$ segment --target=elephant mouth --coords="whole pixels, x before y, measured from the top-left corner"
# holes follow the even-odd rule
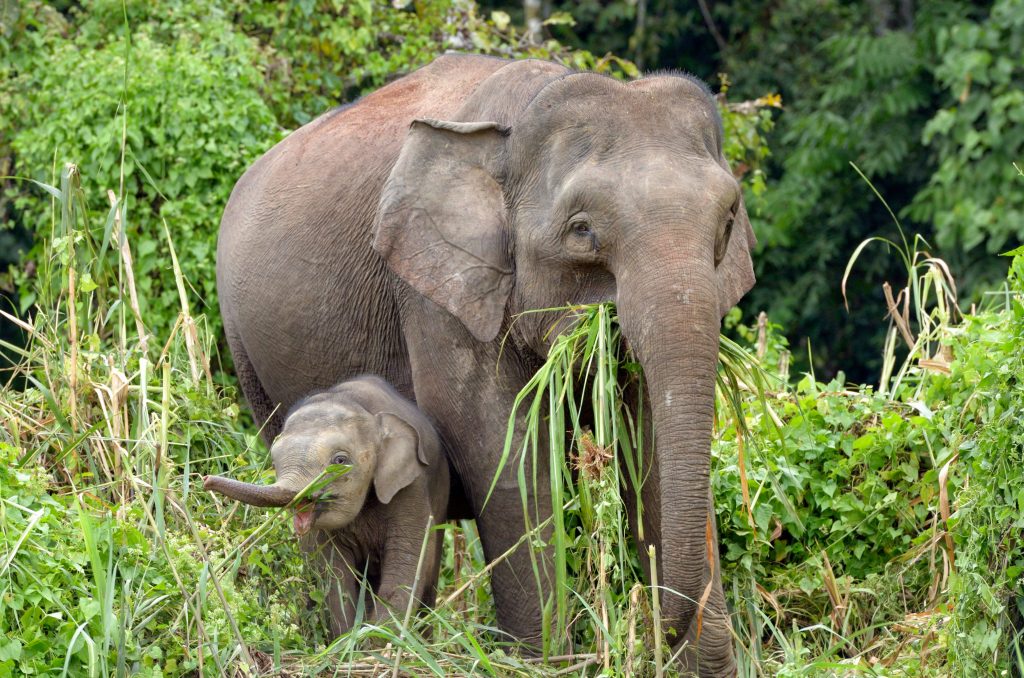
[[[296,507],[293,517],[293,526],[296,533],[300,537],[305,535],[312,529],[316,516],[317,512],[314,505],[306,505],[301,507]]]
[[[301,537],[311,531],[317,519],[327,508],[328,500],[328,496],[319,496],[312,499],[306,499],[300,502],[293,507],[293,527],[297,535]]]

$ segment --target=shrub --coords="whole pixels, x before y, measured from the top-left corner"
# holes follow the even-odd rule
[[[1024,670],[1024,546],[1019,538],[1024,525],[1024,423],[1024,350],[1024,250],[1019,247],[1010,272],[1010,288],[999,311],[967,318],[963,330],[952,337],[951,346],[956,359],[949,377],[935,387],[935,395],[946,403],[945,415],[938,424],[949,442],[949,462],[959,491],[949,523],[956,545],[955,567],[950,582],[951,628],[949,633],[952,664],[961,675],[981,675],[994,666]]]
[[[1017,189],[1017,174],[1011,163],[1024,157],[1024,67],[1019,56],[1024,45],[1024,1],[1002,0],[994,3],[989,14],[974,21],[961,19],[938,30],[935,49],[940,58],[934,72],[938,84],[942,87],[945,101],[924,128],[922,139],[938,156],[937,168],[909,211],[916,219],[932,221],[935,226],[936,244],[949,252],[972,252],[967,261],[980,262],[1024,238],[1024,192]]]
[[[52,169],[74,159],[91,182],[89,209],[103,215],[110,211],[107,188],[124,197],[122,218],[131,240],[142,314],[153,334],[166,337],[177,316],[178,296],[166,258],[158,252],[165,221],[183,248],[181,261],[185,276],[209,310],[217,309],[214,266],[216,234],[221,212],[235,181],[253,159],[281,137],[272,115],[258,94],[262,80],[251,41],[235,32],[224,16],[213,12],[201,23],[186,24],[171,38],[144,24],[133,34],[130,46],[117,24],[104,26],[114,34],[95,32],[97,21],[94,17],[69,41],[41,27],[31,43],[37,52],[22,55],[17,77],[6,86],[17,123],[11,138],[16,174],[49,183],[54,181]],[[30,231],[43,236],[51,230],[51,208],[20,183],[12,201],[19,219]],[[23,275],[22,311],[38,298]],[[44,253],[42,239],[29,256],[37,259]],[[219,313],[208,314],[215,333],[219,327]],[[123,136],[125,158],[122,166],[119,153]],[[116,262],[116,247],[107,255]]]

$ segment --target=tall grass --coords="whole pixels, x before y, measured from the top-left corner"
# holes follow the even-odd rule
[[[553,571],[547,574],[553,583],[552,598],[541,602],[545,613],[545,651],[551,655],[592,647],[604,670],[637,670],[644,633],[637,637],[637,625],[646,630],[642,612],[650,607],[638,555],[630,533],[624,492],[641,487],[645,473],[642,454],[643,432],[642,410],[631,410],[624,401],[623,390],[629,385],[622,375],[630,371],[639,381],[639,366],[624,359],[614,308],[608,304],[563,309],[572,317],[572,329],[554,338],[547,360],[520,393],[511,412],[503,457],[495,478],[510,459],[519,464],[518,473],[525,517],[539,513],[526,503],[530,488],[537,497],[536,476],[527,480],[525,468],[547,462],[551,497],[551,527],[548,541],[554,554]],[[513,450],[518,411],[526,405],[525,430],[518,450]],[[634,511],[643,511],[638,494]]]
[[[170,337],[154,337],[146,332],[145,306],[132,271],[131,243],[123,236],[130,213],[115,196],[105,219],[93,221],[85,210],[77,169],[69,164],[46,190],[53,202],[52,235],[38,283],[43,292],[32,319],[23,323],[31,342],[17,350],[28,389],[2,391],[0,437],[17,469],[46,471],[33,495],[25,486],[0,496],[9,524],[18,528],[1,560],[5,593],[29,590],[23,582],[43,578],[47,567],[29,553],[59,552],[58,562],[74,563],[56,583],[69,593],[54,604],[67,625],[51,649],[57,670],[68,675],[134,675],[144,671],[271,674],[281,669],[310,676],[337,670],[356,675],[402,672],[425,675],[482,674],[548,675],[553,672],[649,675],[671,670],[671,648],[661,646],[656,588],[643,577],[642,557],[656,566],[657,553],[638,553],[629,528],[629,511],[643,512],[642,504],[626,505],[646,476],[642,415],[628,389],[642,389],[642,372],[623,347],[613,306],[605,305],[567,309],[577,322],[555,340],[549,358],[516,402],[526,409],[527,434],[520,450],[507,449],[510,464],[532,458],[548,460],[554,510],[547,522],[529,526],[519,545],[549,541],[555,554],[552,599],[544,601],[548,624],[545,658],[525,658],[497,628],[486,578],[496,563],[486,564],[472,522],[448,527],[438,601],[432,610],[359,629],[331,643],[324,633],[324,587],[304,564],[280,511],[261,512],[194,490],[201,474],[219,472],[256,481],[267,479],[267,456],[239,414],[235,393],[219,388],[210,376],[211,339],[195,315],[167,226],[164,240],[182,311]],[[784,386],[770,378],[747,349],[723,338],[718,396],[718,431],[735,430],[741,470],[760,462],[760,437],[780,436],[773,398]],[[796,659],[804,634],[781,630],[762,608],[741,595],[756,630],[736,641],[751,676],[770,655],[757,646],[764,642]],[[773,470],[753,489],[742,472],[740,509],[752,526],[762,491],[789,505],[781,482]],[[22,638],[44,630],[46,623],[25,619],[16,631]],[[761,434],[748,426],[753,411]]]
[[[0,523],[8,550],[0,552],[0,620],[15,620],[15,645],[0,647],[0,665],[9,658],[25,671],[48,665],[64,675],[136,675],[157,670],[205,675],[272,674],[285,667],[312,675],[343,662],[351,674],[380,673],[384,668],[433,674],[541,672],[532,661],[515,659],[509,640],[495,629],[482,551],[472,523],[447,527],[445,565],[438,605],[427,615],[406,614],[387,625],[367,626],[331,644],[325,636],[324,584],[315,584],[279,511],[261,512],[195,489],[205,473],[225,473],[258,481],[267,475],[267,455],[239,413],[235,393],[214,384],[208,358],[213,342],[192,309],[167,225],[164,230],[170,271],[177,284],[182,313],[168,338],[147,334],[143,304],[132,271],[131,243],[123,236],[129,212],[116,197],[104,222],[94,224],[84,206],[77,167],[65,166],[56,185],[40,185],[53,201],[53,225],[38,279],[39,301],[29,321],[4,314],[28,332],[27,346],[3,345],[21,359],[0,395],[0,450],[13,469],[0,483]],[[20,640],[51,631],[46,619],[64,620],[45,652]],[[42,595],[49,617],[10,616]],[[28,380],[24,391],[12,388],[16,375]]]
[[[324,584],[305,565],[281,511],[261,512],[194,489],[203,473],[222,473],[257,482],[269,480],[267,455],[230,390],[216,384],[214,346],[177,262],[172,223],[163,227],[169,276],[174,278],[181,313],[168,337],[147,331],[144,283],[134,277],[131,242],[124,236],[131,211],[114,192],[106,215],[88,214],[77,167],[69,165],[39,190],[52,201],[52,221],[36,284],[37,304],[27,321],[4,315],[27,331],[28,346],[2,345],[21,359],[0,397],[0,672],[49,671],[56,675],[270,675],[286,670],[294,675],[431,675],[672,674],[671,649],[660,644],[658,583],[644,579],[644,562],[656,571],[657,552],[638,553],[629,525],[629,514],[643,512],[636,490],[646,478],[643,410],[634,409],[644,376],[622,343],[612,305],[568,308],[572,328],[553,339],[549,357],[515,402],[526,428],[518,446],[512,413],[503,463],[517,465],[526,502],[529,460],[549,463],[551,511],[524,505],[526,515],[549,513],[551,518],[526,526],[519,546],[551,547],[551,583],[545,609],[545,657],[526,657],[497,627],[487,576],[504,556],[487,565],[472,521],[446,526],[444,558],[435,608],[377,624],[364,624],[336,641],[325,636]],[[841,384],[819,384],[808,376],[791,386],[785,365],[766,367],[766,321],[749,349],[723,337],[717,386],[713,482],[723,543],[723,568],[741,675],[939,674],[946,670],[941,624],[949,615],[944,593],[961,555],[953,550],[960,475],[956,455],[969,453],[975,429],[962,423],[982,397],[949,390],[950,346],[961,333],[952,280],[939,261],[905,239],[896,245],[908,266],[908,281],[889,304],[894,313],[881,394]],[[860,484],[884,476],[883,485],[921,494],[894,514],[883,501],[871,509],[889,522],[920,531],[904,553],[862,579],[852,578],[844,550],[853,549],[871,515],[834,523],[827,535],[814,535],[807,507],[858,487],[824,489],[835,470],[814,466],[830,427],[843,427],[863,450],[891,465],[856,472]],[[915,456],[923,471],[917,481],[900,485],[901,464]],[[898,423],[920,412],[921,436]],[[909,348],[898,370],[894,343],[901,336]],[[788,561],[787,549],[813,554],[797,562]],[[951,413],[942,398],[953,398],[963,410]],[[982,512],[973,512],[972,524],[986,530]]]
[[[30,338],[27,347],[4,346],[22,359],[14,373],[23,376],[28,386],[23,392],[5,387],[0,402],[4,422],[0,439],[14,450],[18,469],[47,468],[50,496],[71,498],[39,509],[44,513],[25,529],[24,546],[49,551],[46,536],[32,530],[37,524],[60,525],[84,547],[84,579],[68,572],[69,601],[88,601],[79,611],[64,610],[70,620],[79,620],[64,650],[62,672],[77,674],[75,659],[84,647],[88,675],[128,675],[135,670],[130,657],[145,650],[136,645],[144,638],[156,641],[153,629],[195,640],[185,648],[186,663],[225,671],[237,657],[254,666],[215,564],[192,515],[211,507],[197,504],[191,483],[200,467],[217,466],[216,459],[234,459],[249,454],[236,411],[213,386],[206,356],[210,342],[200,342],[201,332],[191,311],[170,238],[166,243],[181,297],[181,312],[172,334],[160,346],[147,334],[132,269],[131,246],[124,234],[129,213],[124,202],[110,193],[111,208],[100,228],[90,223],[77,166],[68,163],[60,172],[59,186],[40,185],[51,197],[53,218],[45,258],[39,263],[38,303],[29,322],[6,316],[21,325]],[[34,574],[11,553],[8,591]],[[215,609],[223,616],[225,636],[211,639],[205,617]],[[152,586],[155,571],[173,581],[175,590]],[[199,572],[181,562],[185,551],[201,565]],[[10,507],[20,494],[2,498]]]
[[[907,375],[924,373],[914,367],[948,374],[951,356],[943,340],[949,336],[952,326],[963,317],[958,302],[956,282],[946,261],[927,252],[930,244],[918,233],[909,239],[895,213],[871,182],[855,164],[850,164],[884,206],[892,219],[899,235],[898,241],[882,236],[872,236],[861,242],[850,257],[843,275],[841,286],[844,302],[846,298],[846,284],[857,260],[868,246],[875,244],[884,245],[899,257],[907,273],[906,281],[894,298],[890,282],[884,281],[883,288],[890,325],[883,351],[883,365],[879,381],[879,391],[884,394],[897,393]],[[895,375],[898,341],[901,337],[905,341],[907,353]],[[924,382],[918,379],[920,390]]]

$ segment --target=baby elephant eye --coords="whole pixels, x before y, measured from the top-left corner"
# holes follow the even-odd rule
[[[334,465],[350,465],[350,461],[348,457],[344,454],[339,454],[333,455],[331,462]]]

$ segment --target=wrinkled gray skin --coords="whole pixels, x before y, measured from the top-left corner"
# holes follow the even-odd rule
[[[583,302],[616,301],[624,335],[645,369],[650,471],[643,489],[644,545],[656,545],[664,625],[675,643],[688,642],[682,670],[723,676],[735,672],[730,627],[716,564],[709,565],[706,533],[713,534],[709,475],[714,383],[721,317],[754,283],[749,251],[754,241],[738,187],[722,155],[722,131],[715,104],[703,86],[688,78],[666,73],[626,83],[536,60],[514,62],[468,55],[447,55],[342,110],[328,113],[292,134],[255,163],[236,186],[223,218],[218,249],[218,287],[227,335],[243,390],[268,439],[281,428],[274,407],[288,407],[304,394],[361,372],[379,373],[436,421],[464,496],[479,526],[488,560],[514,546],[524,530],[515,463],[506,467],[487,506],[482,505],[500,458],[512,402],[546,353],[556,315],[531,313],[511,323],[519,312]],[[500,626],[528,643],[540,639],[539,598],[529,554],[522,547],[491,572]],[[548,462],[536,468],[537,487],[548,488]],[[528,506],[551,505],[543,488]],[[697,638],[698,601],[706,601]]]
[[[348,465],[350,469],[318,492],[314,502],[296,506],[294,522],[304,550],[315,553],[326,575],[332,632],[339,635],[352,628],[360,593],[361,576],[365,571],[374,594],[386,607],[366,599],[368,617],[371,621],[391,612],[402,615],[408,606],[410,592],[421,604],[432,605],[441,554],[441,532],[431,531],[419,580],[416,575],[425,532],[444,520],[449,488],[448,466],[437,433],[424,414],[378,377],[362,376],[303,399],[292,409],[270,451],[278,480],[271,486],[252,485],[222,477],[206,477],[203,487],[254,506],[286,506],[330,464]]]

